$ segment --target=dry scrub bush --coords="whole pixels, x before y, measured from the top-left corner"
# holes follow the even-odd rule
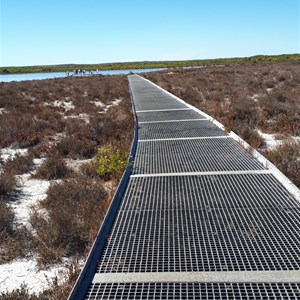
[[[28,288],[27,285],[23,284],[20,287],[10,292],[2,292],[0,295],[0,299],[3,300],[41,300],[45,298],[40,298],[34,293],[30,293]]]
[[[10,200],[15,191],[17,186],[17,182],[14,176],[11,172],[4,172],[0,173],[0,198],[4,200]]]
[[[6,235],[11,235],[13,232],[13,226],[14,214],[12,209],[0,196],[0,239],[2,242],[0,242],[0,247]]]
[[[97,161],[94,159],[90,161],[90,162],[82,164],[79,171],[85,178],[95,179],[101,177],[97,174],[96,169],[97,171]]]
[[[98,230],[104,213],[101,207],[103,201],[107,196],[100,182],[87,180],[83,178],[79,177],[78,178],[66,179],[59,183],[53,184],[49,187],[47,198],[41,202],[41,206],[47,210],[47,214],[36,211],[32,214],[30,221],[35,231],[35,243],[39,257],[39,263],[46,264],[60,260],[64,256],[68,256],[78,254],[84,254],[85,249],[91,241],[90,233]]]
[[[13,259],[27,257],[31,254],[33,250],[32,235],[30,231],[24,226],[20,226],[16,229],[13,225],[13,231],[7,232],[2,232],[0,243],[1,247],[0,248],[0,264],[9,262],[13,260]]]
[[[40,139],[40,133],[36,124],[31,114],[27,113],[13,112],[9,114],[0,114],[0,137],[1,135],[0,143],[0,147],[7,147],[13,144],[20,147],[24,147],[33,146],[39,143]]]
[[[4,166],[4,170],[14,175],[19,175],[30,172],[32,170],[33,166],[33,155],[29,153],[30,154],[24,155],[17,155],[12,159],[6,161]]]
[[[280,145],[273,150],[265,150],[263,153],[267,159],[268,159],[280,169],[292,182],[300,188],[300,175],[299,177],[300,171],[300,142],[289,141]]]
[[[74,260],[68,265],[67,269],[68,270],[62,271],[50,281],[50,285],[49,286],[46,290],[39,294],[39,296],[43,299],[52,300],[63,299],[67,299],[70,293],[74,283],[79,275],[80,271],[80,267],[78,261]]]
[[[71,171],[67,166],[64,160],[61,158],[53,156],[49,156],[37,169],[36,172],[33,177],[36,178],[40,179],[49,180],[61,179],[69,176],[71,172]]]
[[[75,159],[82,158],[92,158],[95,154],[97,149],[96,144],[96,143],[86,138],[81,138],[77,135],[71,135],[73,136],[68,136],[63,138],[57,145],[56,148],[59,154],[62,156]]]
[[[14,176],[10,173],[5,172],[0,174],[0,263],[8,262],[17,257],[23,257],[30,251],[31,247],[31,238],[30,234],[24,226],[16,228],[14,222],[15,218],[14,212],[8,202],[17,197],[16,190],[17,184]]]

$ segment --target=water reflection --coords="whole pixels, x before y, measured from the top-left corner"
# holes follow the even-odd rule
[[[28,80],[38,80],[47,79],[60,78],[69,76],[73,75],[73,72],[54,72],[52,73],[39,73],[17,74],[10,74],[0,75],[0,82],[25,81]],[[163,68],[156,68],[154,69],[142,69],[120,70],[115,70],[99,71],[95,71],[94,70],[93,75],[112,75],[129,74],[130,72],[135,73],[139,73],[150,72],[166,70]],[[87,73],[82,76],[91,76],[90,72],[85,72]],[[81,75],[83,74],[78,74]]]

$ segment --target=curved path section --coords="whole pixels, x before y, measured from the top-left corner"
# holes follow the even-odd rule
[[[69,299],[300,299],[300,202],[296,199],[299,192],[294,186],[294,196],[285,187],[285,183],[279,181],[272,170],[267,169],[254,158],[234,139],[225,133],[221,125],[202,112],[195,109],[148,81],[136,75],[130,75],[129,81],[137,117],[138,133],[138,142],[131,175],[127,187],[108,236],[97,236],[106,244],[90,267],[95,273],[88,286],[82,286],[74,290],[87,290],[83,298],[77,297],[74,291]]]

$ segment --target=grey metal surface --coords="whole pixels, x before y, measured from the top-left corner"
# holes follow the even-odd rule
[[[138,145],[132,174],[110,234],[105,236],[106,244],[104,251],[99,258],[97,270],[85,299],[300,299],[300,216],[300,204],[275,177],[271,171],[266,170],[221,129],[202,115],[190,110],[188,106],[142,78],[135,76],[128,76],[139,123],[138,128]]]
[[[159,121],[174,120],[195,119],[206,119],[204,116],[199,114],[191,109],[187,110],[178,110],[176,111],[172,110],[168,111],[144,112],[137,113],[138,121],[140,122]]]
[[[205,120],[198,120],[196,121],[177,122],[161,123],[149,123],[139,124],[139,140],[154,139],[174,138],[178,138],[185,137],[185,138],[192,137],[202,137],[217,136],[221,136],[225,135],[224,131],[223,131],[212,123],[211,121]]]
[[[89,300],[98,299],[168,299],[172,300],[179,299],[184,300],[191,299],[208,299],[212,300],[233,299],[268,299],[272,300],[287,299],[293,300],[300,299],[300,283],[196,283],[198,282],[192,283],[149,283],[112,283],[92,284],[89,290],[88,297]]]
[[[207,271],[300,270],[300,207],[298,203],[293,201],[272,175],[260,175],[197,177],[185,177],[135,178],[131,180],[106,248],[99,264],[98,272],[170,272]]]
[[[187,108],[187,105],[180,102],[176,101],[169,95],[158,89],[154,86],[148,83],[146,83],[139,78],[131,75],[130,80],[131,90],[135,105],[137,111],[143,110],[166,109]]]
[[[134,174],[161,173],[190,172],[205,171],[222,171],[245,170],[259,170],[264,168],[240,147],[232,138],[221,139],[216,137],[215,139],[168,140],[164,141],[156,141],[142,142],[138,143],[137,152],[133,170]]]

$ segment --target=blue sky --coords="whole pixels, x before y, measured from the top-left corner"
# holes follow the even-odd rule
[[[76,63],[93,63],[165,60],[178,60],[251,56],[261,54],[300,53],[300,0],[294,0],[107,0],[0,0],[0,66],[42,65]]]

